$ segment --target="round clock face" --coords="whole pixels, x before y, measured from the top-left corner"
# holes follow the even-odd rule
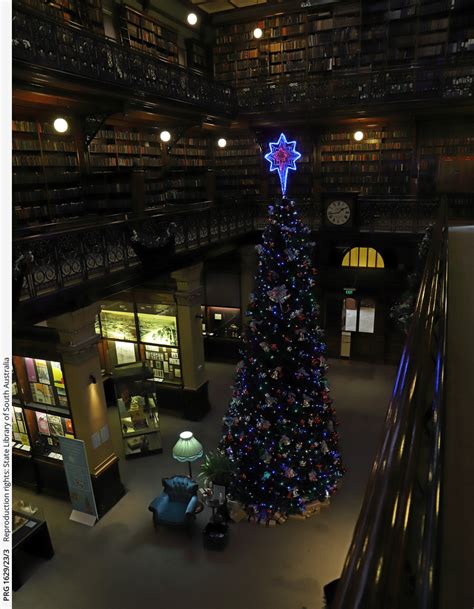
[[[346,224],[350,218],[351,214],[351,209],[348,203],[344,201],[340,200],[331,201],[327,207],[326,213],[328,221],[333,224],[338,226]]]

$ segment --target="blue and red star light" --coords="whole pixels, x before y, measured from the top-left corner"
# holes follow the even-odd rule
[[[270,152],[266,154],[264,158],[270,163],[270,171],[277,171],[279,175],[282,193],[284,197],[286,193],[288,174],[288,169],[296,170],[296,162],[302,155],[295,149],[296,145],[296,141],[292,141],[288,142],[284,133],[281,133],[277,142],[269,142]]]

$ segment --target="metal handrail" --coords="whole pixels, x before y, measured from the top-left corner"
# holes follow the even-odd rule
[[[447,298],[447,252],[446,207],[442,204],[439,219],[434,231],[419,291],[412,323],[401,359],[396,381],[384,426],[382,443],[375,459],[362,507],[334,601],[330,609],[427,609],[433,607],[438,567],[438,538],[440,526],[440,499],[442,488],[443,413],[445,397]]]

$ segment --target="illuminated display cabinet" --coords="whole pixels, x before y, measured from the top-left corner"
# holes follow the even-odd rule
[[[13,402],[13,450],[18,451],[61,461],[62,457],[59,448],[59,437],[63,436],[73,438],[75,437],[68,401],[63,373],[60,362],[50,361],[43,359],[14,356],[14,376],[12,392]]]
[[[124,453],[126,457],[143,456],[155,453],[162,453],[162,447],[159,416],[153,383],[146,380],[148,373],[147,367],[129,366],[130,374],[125,369],[122,376],[116,379],[117,403],[123,442]]]
[[[135,301],[130,294],[123,294],[123,300],[102,302],[100,315],[96,321],[96,331],[102,338],[101,352],[103,369],[112,374],[122,366],[145,361],[151,373],[150,379],[156,382],[182,385],[182,375],[175,302],[161,303],[144,303]],[[160,295],[165,300],[172,300],[172,295]]]

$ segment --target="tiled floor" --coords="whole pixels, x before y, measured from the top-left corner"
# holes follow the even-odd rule
[[[187,428],[193,431],[206,450],[214,450],[220,434],[221,419],[229,400],[234,367],[226,364],[208,364],[212,411],[203,421],[191,423],[172,416],[161,416],[164,453],[121,463],[122,477],[127,489],[127,495],[92,529],[68,520],[70,508],[68,503],[43,496],[36,496],[21,489],[15,489],[15,496],[33,501],[44,509],[56,554],[50,562],[33,561],[27,581],[14,596],[14,609],[133,609],[137,608],[214,609],[320,609],[322,605],[322,589],[325,584],[339,576],[361,504],[372,460],[377,446],[395,375],[394,367],[333,360],[328,374],[340,423],[341,448],[347,472],[339,492],[332,500],[331,506],[307,521],[289,521],[282,526],[269,529],[245,522],[231,525],[229,544],[223,552],[212,552],[202,547],[201,531],[211,514],[206,510],[199,515],[194,537],[190,539],[181,531],[162,529],[155,534],[147,507],[151,499],[160,493],[161,477],[186,471],[186,466],[173,461],[171,451],[179,432]],[[110,410],[111,426],[117,450],[121,454],[118,420],[115,410]]]

